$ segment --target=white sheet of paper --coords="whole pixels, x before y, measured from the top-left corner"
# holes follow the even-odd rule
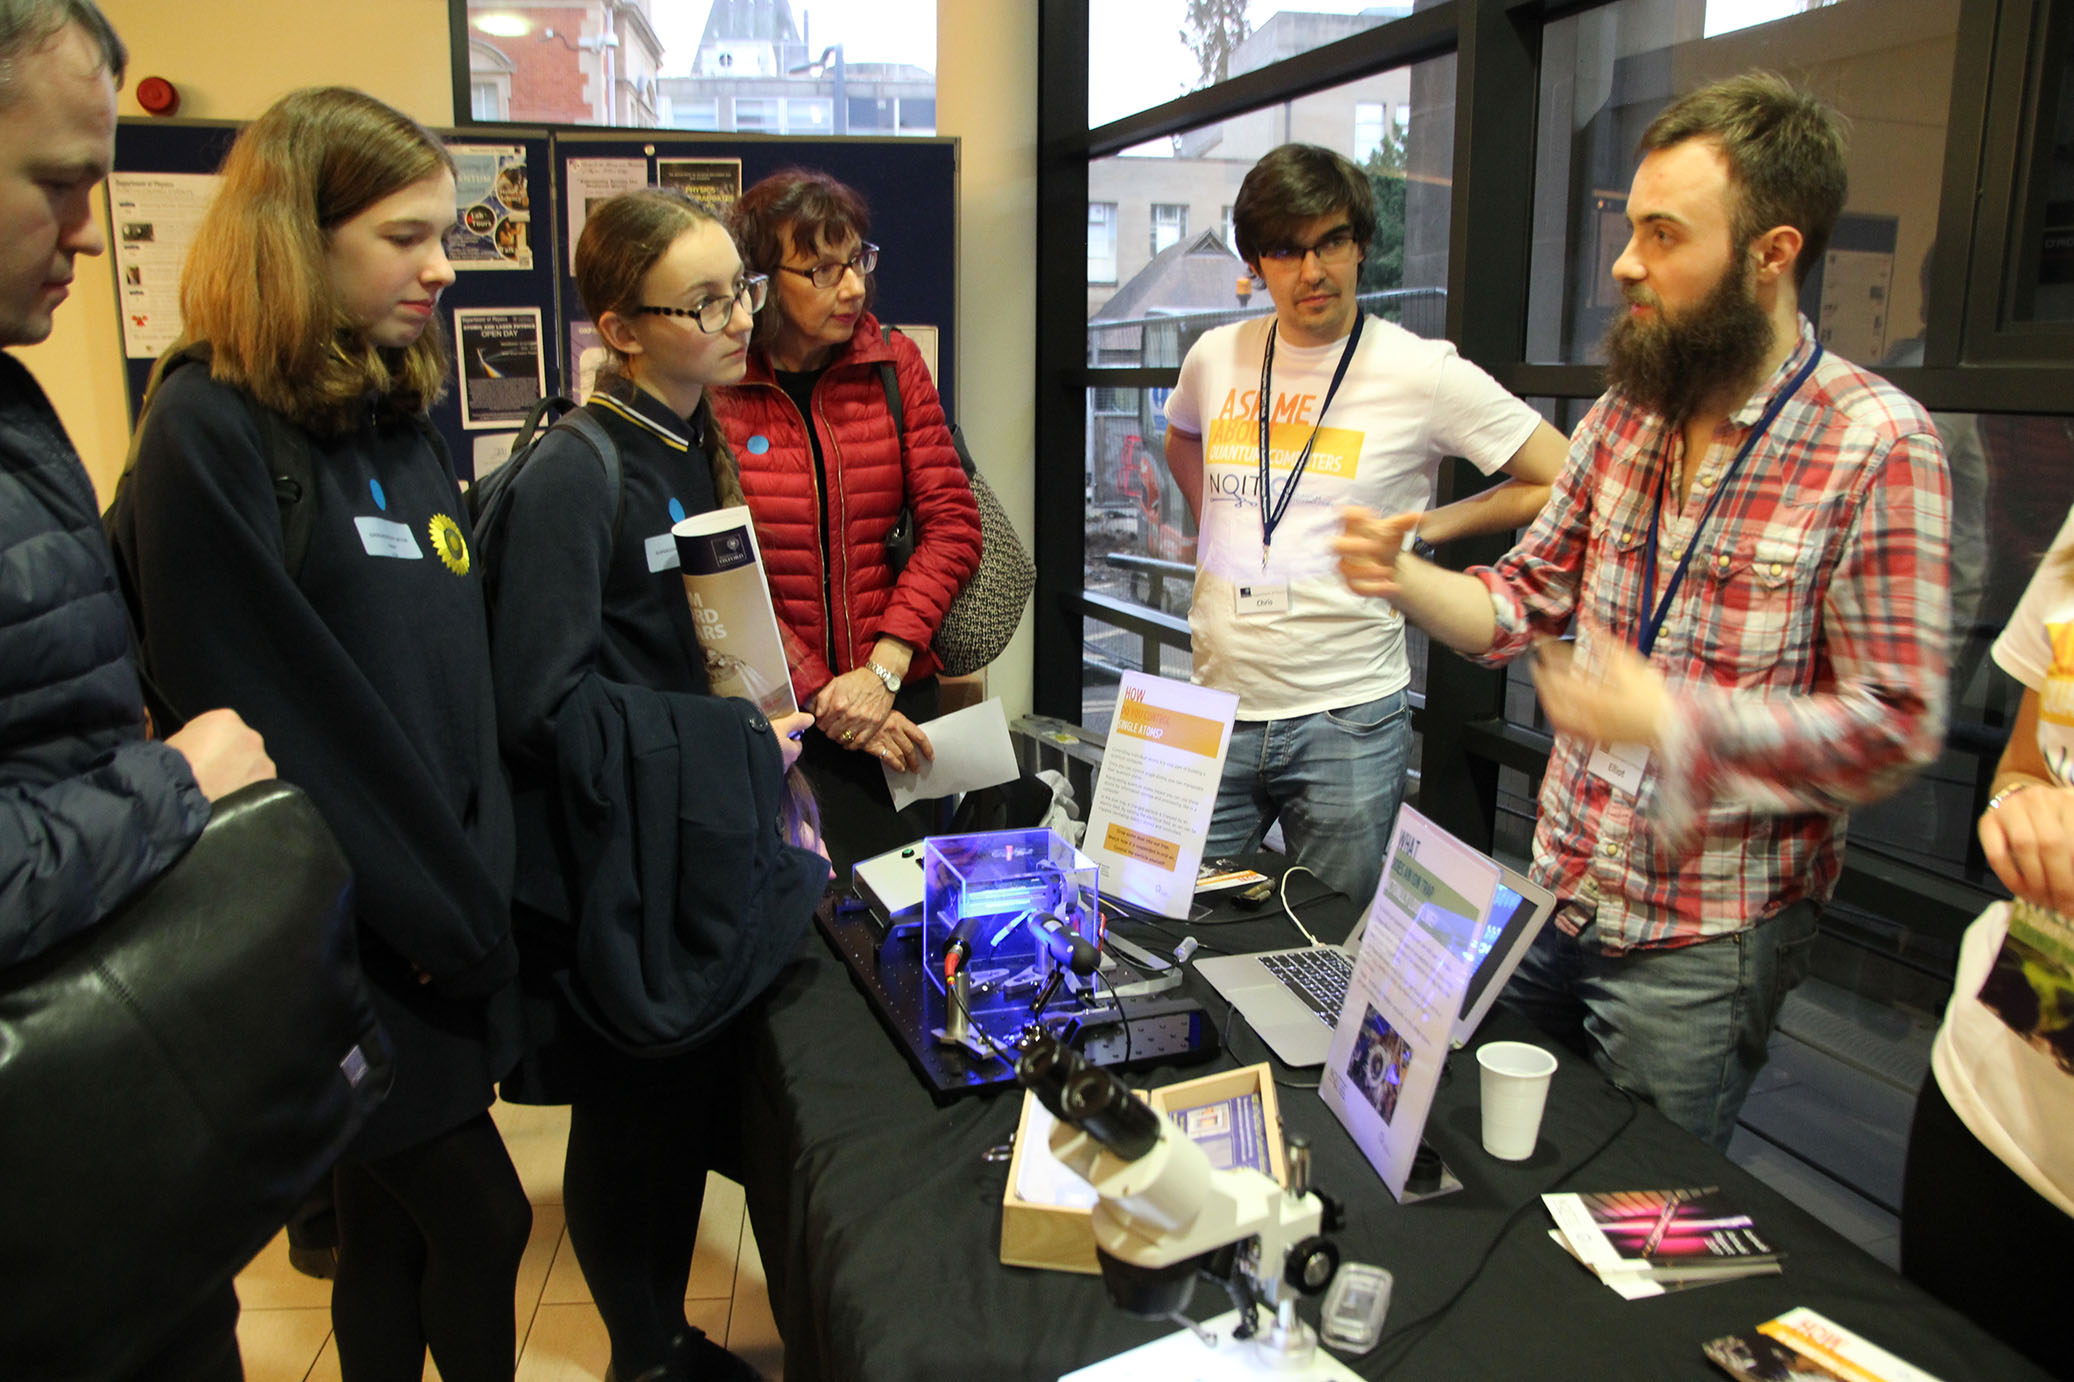
[[[1239,701],[1232,693],[1133,671],[1121,679],[1114,723],[1092,794],[1083,849],[1099,866],[1101,891],[1177,920],[1188,915]]]
[[[935,754],[933,761],[925,759],[919,773],[899,773],[881,763],[896,811],[915,801],[980,789],[1016,779],[1020,773],[1000,699],[992,699],[940,717],[921,726]]]
[[[1100,1199],[1093,1186],[1058,1161],[1050,1149],[1050,1139],[1057,1120],[1026,1090],[1025,1099],[1030,1104],[1016,1187],[1017,1195],[1027,1203],[1073,1208],[1092,1209]]]
[[[1145,1382],[1145,1378],[1169,1382],[1243,1382],[1247,1379],[1271,1378],[1283,1382],[1359,1382],[1359,1376],[1321,1346],[1301,1368],[1269,1368],[1251,1341],[1235,1339],[1231,1334],[1238,1321],[1236,1311],[1228,1311],[1203,1323],[1217,1338],[1215,1347],[1206,1347],[1191,1331],[1183,1330],[1064,1375],[1059,1382]]]
[[[1460,939],[1488,920],[1499,879],[1499,866],[1439,829],[1411,807],[1402,807],[1326,1064],[1320,1094],[1389,1188],[1400,1200],[1449,1048],[1453,1024],[1473,972],[1458,949]]]

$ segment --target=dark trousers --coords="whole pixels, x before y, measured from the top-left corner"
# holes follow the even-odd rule
[[[2074,1262],[2074,1220],[2036,1192],[1976,1138],[1946,1101],[1933,1075],[1927,1077],[1918,1098],[1907,1152],[1901,1224],[1901,1264],[1904,1275],[2056,1376],[2074,1376],[2074,1340],[2070,1340],[2064,1315],[2069,1264]]]

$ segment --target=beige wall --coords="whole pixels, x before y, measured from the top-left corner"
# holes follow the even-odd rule
[[[1033,509],[1036,0],[991,0],[984,5],[941,0],[938,41],[939,133],[962,137],[959,262],[961,423],[988,475],[1028,540]],[[359,86],[431,125],[453,123],[447,0],[356,0],[341,6],[312,5],[309,0],[218,0],[190,5],[155,0],[100,0],[132,52],[128,86],[145,76],[164,76],[181,90],[183,118],[250,119],[288,90],[317,83]],[[106,498],[127,446],[127,417],[113,276],[105,261],[85,264],[49,342],[18,352],[47,389]],[[1028,708],[1031,659],[1028,626],[990,676],[1012,717]],[[124,91],[122,114],[142,115],[130,90]]]
[[[972,450],[1026,542],[1034,548],[1035,331],[1037,48],[1037,0],[938,0],[938,133],[961,138],[958,289],[958,374],[960,423]],[[1034,644],[1027,618],[1013,644],[989,671],[989,692],[1000,697],[1011,720],[1030,708]],[[1082,458],[1064,458],[1078,473]]]
[[[433,125],[451,124],[453,110],[446,0],[359,0],[333,9],[299,0],[219,0],[215,3],[176,4],[161,0],[101,0],[101,6],[128,45],[131,60],[120,113],[140,117],[133,87],[143,76],[163,76],[181,91],[181,117],[249,120],[286,91],[312,84],[356,85]],[[51,340],[18,353],[47,389],[104,497],[110,492],[127,446],[127,415],[113,274],[105,260],[81,265],[72,298],[59,311]]]

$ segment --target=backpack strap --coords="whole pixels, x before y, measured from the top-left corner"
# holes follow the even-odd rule
[[[309,436],[302,428],[273,408],[266,407],[244,389],[236,389],[260,432],[262,453],[275,494],[283,541],[283,566],[292,583],[298,580],[309,547],[315,520],[314,506],[301,502],[311,493],[315,472]],[[120,496],[137,461],[145,421],[165,379],[179,369],[192,364],[211,366],[214,354],[208,341],[185,343],[159,357],[151,373],[118,486]]]
[[[578,408],[560,420],[555,426],[569,429],[586,441],[597,455],[605,472],[608,485],[615,497],[611,541],[612,548],[616,551],[624,524],[626,498],[621,459],[615,443],[597,418],[586,408]]]
[[[891,359],[878,362],[877,368],[885,394],[888,408],[895,425],[896,437],[904,452],[905,446],[904,415],[894,363]],[[890,350],[893,333],[892,328],[882,324],[882,336]]]

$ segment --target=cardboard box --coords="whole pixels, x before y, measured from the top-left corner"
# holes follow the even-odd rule
[[[1027,1154],[1033,1154],[1032,1114],[1042,1109],[1032,1093],[1025,1091],[1003,1198],[1000,1259],[1003,1264],[1099,1275],[1089,1208],[1027,1201],[1018,1193]],[[1270,1065],[1262,1063],[1142,1092],[1138,1095],[1180,1124],[1189,1111],[1251,1094],[1259,1099],[1267,1170],[1278,1183],[1287,1185],[1287,1169],[1276,1090]]]

